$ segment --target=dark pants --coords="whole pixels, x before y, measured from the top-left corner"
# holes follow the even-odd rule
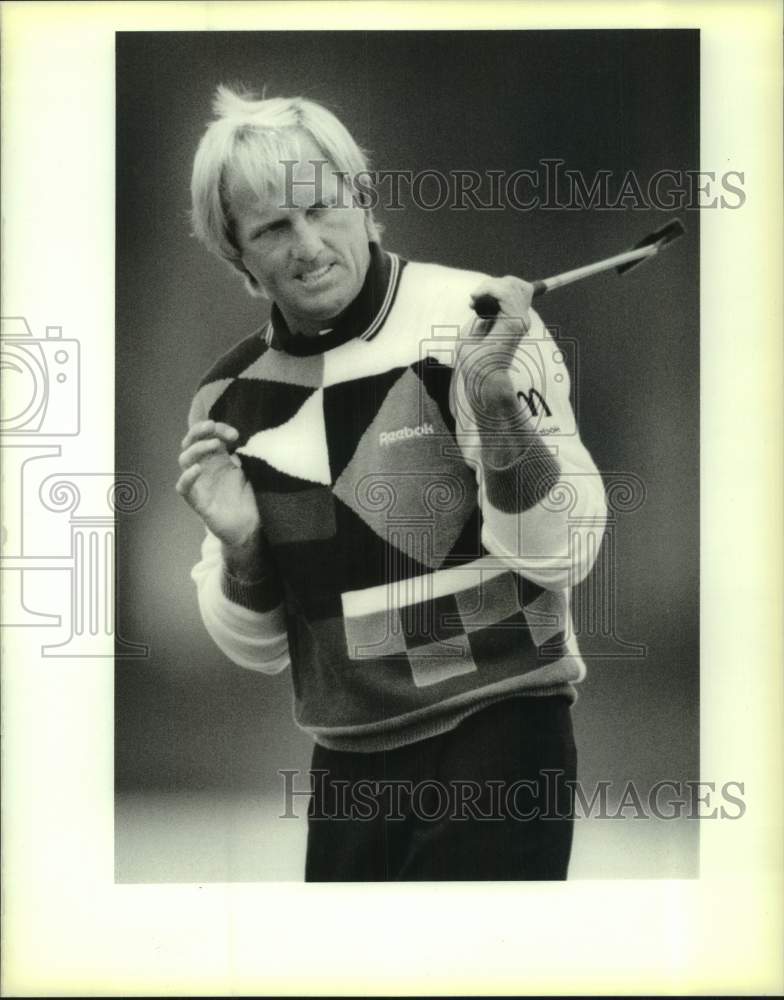
[[[562,697],[513,697],[473,713],[450,732],[393,750],[375,753],[339,752],[315,746],[311,777],[313,789],[309,812],[305,881],[527,880],[566,879],[572,840],[572,798],[567,782],[576,781],[576,757],[569,701]]]

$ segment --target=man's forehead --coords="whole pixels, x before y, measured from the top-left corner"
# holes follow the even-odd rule
[[[236,209],[264,208],[307,207],[327,198],[334,197],[342,183],[340,171],[315,149],[312,158],[292,158],[271,163],[259,164],[257,172],[245,170],[241,173],[229,167],[227,173],[227,188],[232,202]]]

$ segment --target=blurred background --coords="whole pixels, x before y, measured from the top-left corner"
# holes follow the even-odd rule
[[[549,157],[587,178],[607,170],[613,199],[630,170],[643,188],[658,170],[682,172],[699,168],[699,34],[695,31],[611,31],[120,33],[117,37],[116,469],[144,476],[151,496],[142,511],[118,521],[120,619],[125,636],[150,646],[148,659],[116,659],[116,879],[122,882],[299,880],[305,853],[304,801],[295,803],[299,819],[278,819],[285,807],[280,769],[302,771],[295,785],[304,789],[312,744],[293,724],[288,672],[271,678],[234,666],[213,646],[201,624],[190,574],[203,535],[199,521],[173,491],[190,398],[201,376],[218,356],[265,321],[266,304],[247,295],[240,280],[189,236],[189,185],[193,153],[209,119],[215,85],[234,82],[274,96],[305,95],[332,108],[382,170],[536,170]],[[550,294],[537,308],[566,345],[582,437],[608,483],[625,477],[644,491],[613,520],[601,576],[579,588],[584,610],[599,591],[613,604],[614,628],[598,627],[582,639],[589,670],[574,711],[582,783],[589,794],[598,781],[609,782],[612,802],[632,780],[643,797],[655,782],[699,777],[699,252],[697,211],[678,210],[688,232],[661,257],[620,279],[612,273]],[[621,251],[677,214],[643,207],[485,211],[417,208],[403,186],[402,210],[377,210],[387,247],[409,258],[534,280]],[[571,878],[696,877],[698,858],[697,822],[586,819],[577,823]]]

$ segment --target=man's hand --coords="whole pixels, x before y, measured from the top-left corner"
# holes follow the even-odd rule
[[[520,420],[522,415],[511,377],[514,357],[520,342],[530,328],[530,309],[534,286],[514,276],[486,279],[472,292],[472,304],[483,296],[491,296],[497,300],[499,307],[497,315],[494,319],[477,318],[463,330],[454,373],[463,379],[467,398],[481,430],[491,430],[510,419]]]
[[[260,528],[260,520],[254,493],[242,470],[239,459],[227,450],[239,438],[236,429],[225,423],[208,420],[193,425],[183,440],[179,463],[183,471],[175,487],[178,492],[202,519],[209,530],[230,550],[254,551]]]
[[[535,286],[512,276],[485,280],[471,295],[475,304],[480,297],[491,297],[498,302],[498,310],[492,318],[482,318],[481,314],[463,329],[454,370],[479,433],[486,495],[491,507],[502,514],[520,515],[538,504],[558,480],[561,471],[558,461],[540,438],[530,408],[522,406],[518,394],[520,377],[531,379],[520,344],[531,327],[530,306]],[[463,442],[458,428],[458,439]]]

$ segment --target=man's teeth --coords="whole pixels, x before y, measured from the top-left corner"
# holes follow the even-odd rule
[[[321,268],[301,275],[300,280],[307,284],[317,281],[325,275],[329,270],[332,264],[328,264]]]

